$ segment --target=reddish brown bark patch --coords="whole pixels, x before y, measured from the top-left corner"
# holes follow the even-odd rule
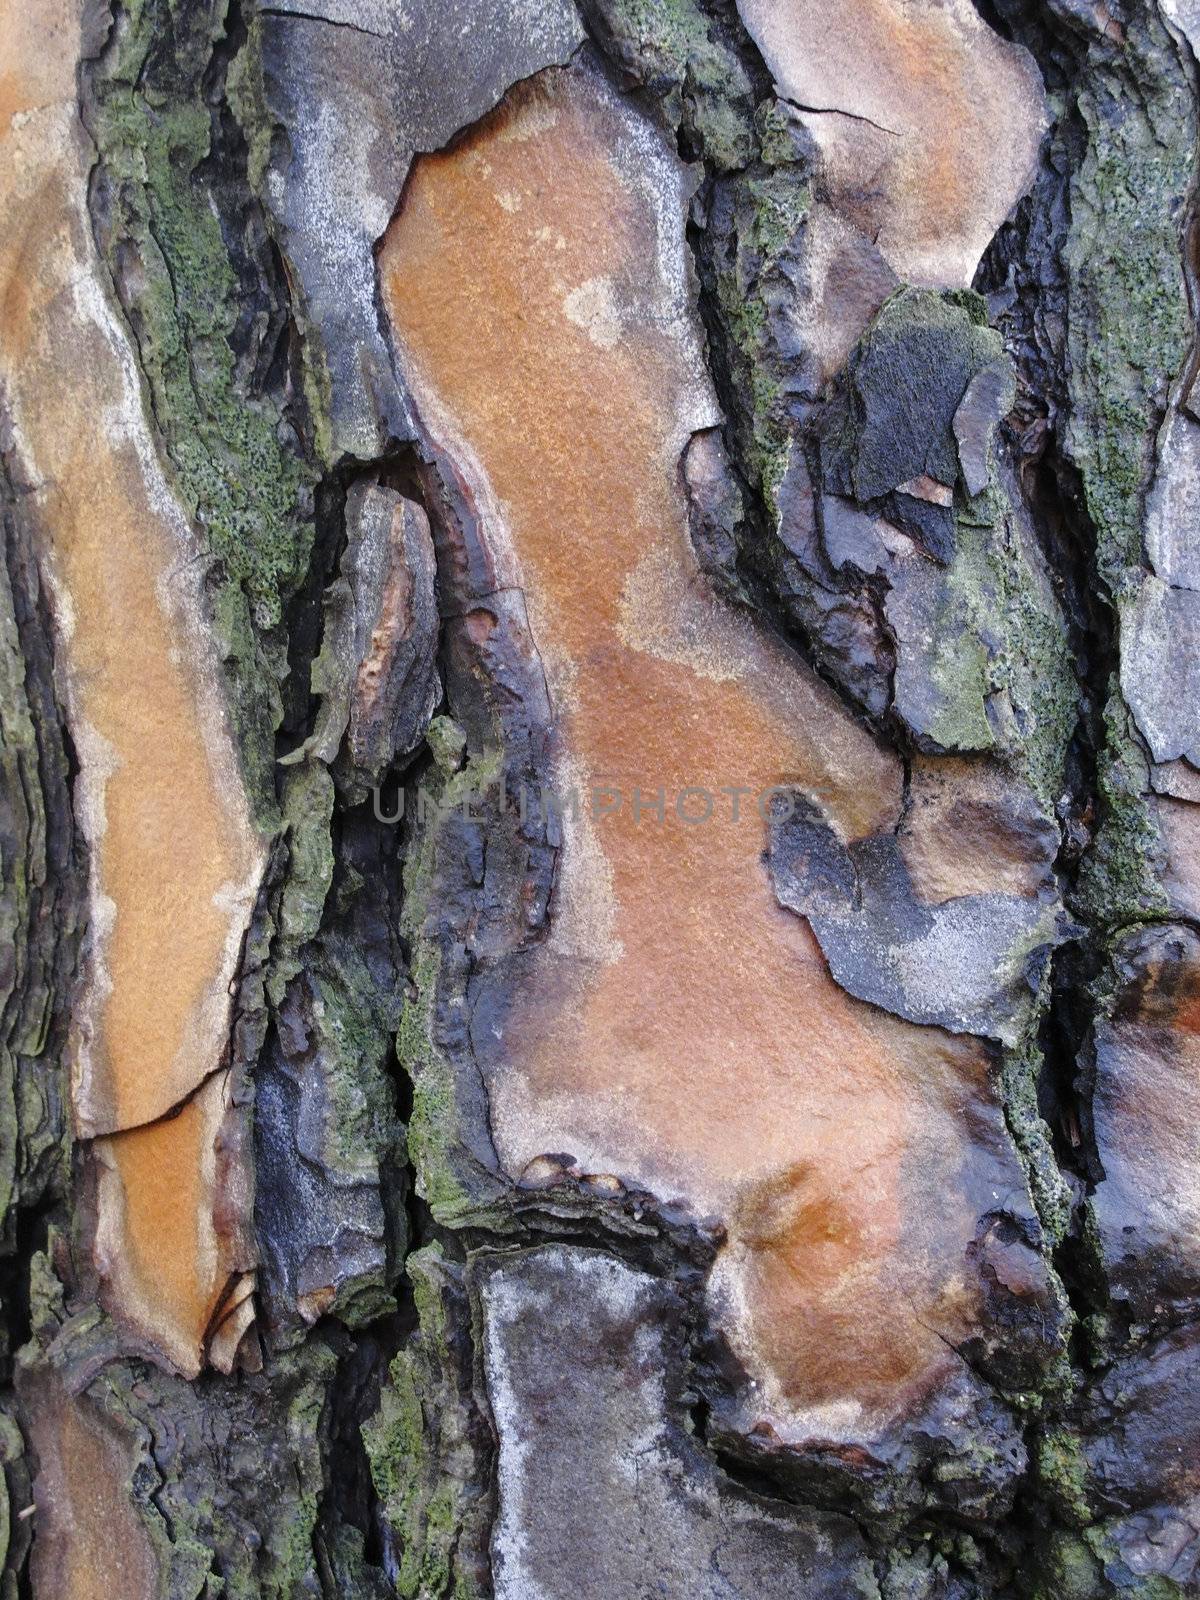
[[[571,1151],[584,1171],[614,1173],[727,1218],[731,1237],[713,1287],[726,1330],[761,1382],[760,1401],[781,1429],[820,1427],[870,1429],[929,1386],[956,1359],[946,1346],[972,1328],[977,1294],[966,1259],[981,1213],[1020,1181],[977,1043],[899,1022],[851,999],[835,985],[804,921],[780,910],[763,857],[767,834],[757,797],[777,783],[815,792],[848,839],[893,827],[899,815],[900,768],[777,641],[714,599],[689,547],[678,460],[690,434],[715,419],[690,298],[683,220],[687,178],[655,134],[583,70],[543,74],[445,153],[419,161],[381,259],[386,302],[402,361],[435,442],[456,461],[484,513],[495,569],[523,588],[556,717],[559,789],[619,788],[621,809],[567,820],[549,933],[505,1003],[475,1024],[499,1153],[514,1177],[545,1151]],[[688,823],[675,807],[683,790],[745,788],[741,819]],[[664,790],[662,820],[646,809]]]

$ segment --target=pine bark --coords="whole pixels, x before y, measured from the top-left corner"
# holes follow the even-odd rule
[[[0,523],[0,1539],[2,1600],[376,1599],[1093,1600],[1200,1595],[1200,870],[1200,414],[1194,410],[1200,11],[1191,0],[451,0],[0,0]]]

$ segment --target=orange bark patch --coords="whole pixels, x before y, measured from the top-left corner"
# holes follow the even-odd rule
[[[121,1315],[155,1334],[174,1364],[184,1372],[198,1372],[204,1358],[203,1340],[230,1280],[231,1270],[221,1234],[217,1176],[219,1139],[226,1112],[224,1075],[218,1074],[187,1102],[177,1116],[97,1141],[98,1204],[97,1261],[105,1283],[105,1300]]]
[[[157,1559],[146,1529],[130,1500],[129,1488],[134,1466],[132,1447],[87,1398],[66,1395],[55,1377],[47,1375],[30,1384],[32,1441],[39,1463],[34,1495],[37,1508],[36,1535],[31,1558],[34,1592],[39,1596],[70,1600],[147,1600],[160,1592]]]
[[[97,452],[95,434],[81,436],[65,383],[44,404],[43,436],[56,442],[44,503],[47,524],[53,531],[51,566],[63,608],[69,607],[67,654],[74,689],[72,711],[82,728],[86,814],[95,891],[113,906],[101,953],[107,994],[93,1009],[75,1090],[76,1115],[83,1133],[108,1132],[148,1122],[183,1100],[220,1061],[228,1029],[229,993],[259,862],[242,795],[234,786],[233,751],[214,749],[219,733],[204,726],[214,712],[212,685],[201,685],[189,618],[171,612],[172,571],[188,559],[154,506],[128,446]]]
[[[941,1336],[960,1337],[973,1316],[963,1253],[1010,1160],[977,1045],[887,1018],[836,987],[804,921],[779,909],[763,858],[767,832],[756,799],[775,783],[818,791],[848,839],[893,826],[900,811],[900,769],[784,646],[714,599],[690,552],[678,461],[690,432],[715,416],[687,287],[682,174],[657,137],[584,71],[546,72],[445,153],[419,160],[380,261],[391,324],[427,426],[468,477],[523,588],[555,711],[561,786],[609,785],[623,793],[619,811],[567,821],[550,929],[488,1047],[493,1131],[501,1158],[514,1176],[541,1152],[569,1150],[588,1172],[613,1172],[727,1218],[731,1237],[712,1290],[733,1342],[758,1376],[781,1432],[798,1410],[847,1402],[855,1420],[905,1404],[953,1361]],[[674,809],[682,791],[699,787],[717,796],[713,820],[689,824]],[[664,790],[664,818],[633,814],[635,788],[647,804]],[[735,824],[727,785],[750,791]]]
[[[738,0],[742,18],[760,48],[782,94],[797,106],[823,149],[826,183],[836,208],[873,239],[901,277],[923,285],[969,285],[984,248],[1028,184],[1044,122],[1043,92],[1037,68],[1024,50],[1001,39],[982,21],[970,0],[939,0],[938,5],[888,0]]]
[[[0,384],[14,420],[19,468],[32,486],[80,770],[75,799],[90,855],[88,964],[76,1014],[71,1086],[78,1135],[109,1135],[150,1123],[183,1102],[220,1067],[228,1038],[231,986],[263,863],[224,715],[215,649],[207,630],[192,532],[167,487],[145,419],[141,389],[123,330],[105,296],[85,206],[91,154],[74,108],[79,19],[70,6],[0,1],[0,26],[11,45],[5,103],[18,112],[0,127]],[[195,1134],[198,1110],[182,1116],[108,1149],[121,1181],[100,1188],[122,1198],[119,1215],[101,1215],[98,1226],[125,1286],[113,1309],[138,1320],[141,1333],[196,1370],[216,1268],[196,1255],[215,1203],[203,1176],[206,1146]]]

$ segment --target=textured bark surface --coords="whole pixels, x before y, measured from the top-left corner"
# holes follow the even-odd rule
[[[497,1599],[1162,1600],[1200,1589],[1200,436],[1195,384],[1199,8],[1189,0],[276,0],[0,0],[0,1324],[1,1600]]]

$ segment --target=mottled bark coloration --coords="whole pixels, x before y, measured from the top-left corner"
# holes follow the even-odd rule
[[[1183,0],[56,0],[0,1],[0,1409],[0,1600],[384,1600],[1095,1600],[1200,1595],[1200,713],[1200,412],[1196,411],[1198,6]]]

